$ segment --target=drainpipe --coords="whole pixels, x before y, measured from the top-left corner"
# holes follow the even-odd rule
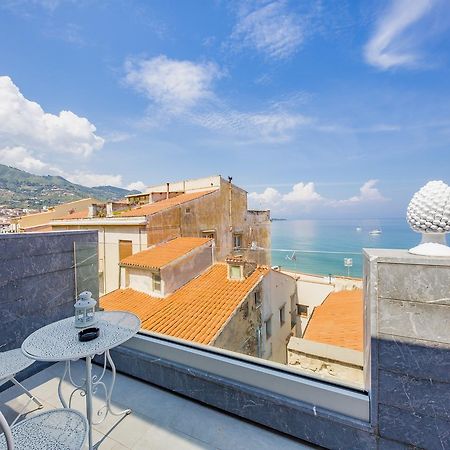
[[[233,230],[232,219],[232,177],[229,176],[228,178],[229,186],[229,222],[230,232],[234,231]]]

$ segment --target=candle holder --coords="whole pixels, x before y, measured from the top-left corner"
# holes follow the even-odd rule
[[[95,307],[97,303],[92,297],[92,293],[88,291],[83,291],[85,292],[80,293],[76,302],[74,305],[75,311],[75,328],[85,328],[90,326],[96,323],[95,311]]]

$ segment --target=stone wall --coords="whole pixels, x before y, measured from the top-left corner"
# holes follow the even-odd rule
[[[354,350],[321,343],[297,337],[291,337],[289,341],[287,349],[288,355],[288,365],[308,376],[323,376],[327,381],[331,381],[337,383],[343,383],[360,388],[363,386],[363,353],[359,351]]]
[[[366,300],[369,307],[367,311],[367,331],[371,336],[371,364],[366,373],[367,387],[371,393],[371,412],[376,430],[381,438],[390,439],[398,444],[430,449],[450,448],[450,263],[448,259],[415,256],[401,250],[366,250]]]
[[[97,231],[68,231],[66,232],[28,233],[0,235],[0,314],[2,321],[0,332],[0,352],[19,347],[24,339],[35,330],[51,322],[73,315],[73,306],[76,293],[75,279],[80,290],[90,289],[98,300],[98,258],[92,258],[92,251],[97,242]],[[78,246],[79,266],[76,274],[74,269],[74,243]]]

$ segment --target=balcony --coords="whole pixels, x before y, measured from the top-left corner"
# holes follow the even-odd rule
[[[100,448],[254,448],[308,448],[309,443],[327,448],[404,448],[408,446],[435,449],[450,447],[450,402],[448,397],[449,373],[448,352],[450,343],[449,320],[449,292],[450,263],[448,259],[415,256],[400,250],[366,250],[363,285],[364,297],[363,386],[357,387],[290,368],[275,360],[186,340],[181,337],[145,330],[111,352],[120,374],[113,395],[113,407],[133,409],[133,413],[120,420],[108,418],[105,423],[94,428],[94,442],[101,441]],[[0,306],[3,320],[0,345],[2,350],[18,347],[27,336],[44,325],[73,315],[73,300],[76,292],[87,289],[98,295],[98,255],[91,250],[98,247],[96,231],[10,235],[0,238]],[[24,375],[26,385],[50,408],[58,407],[57,384],[63,369],[60,362],[51,366],[37,362]],[[25,400],[15,387],[0,391],[2,410],[10,420]],[[331,277],[313,281],[322,292],[330,288]],[[84,364],[82,360],[74,364],[74,378],[81,378]],[[83,411],[83,398],[75,395],[74,406]],[[252,310],[240,308],[239,313],[247,317]],[[296,282],[301,288],[307,280],[301,277]],[[252,301],[257,304],[255,292],[250,290]],[[155,301],[176,301],[170,296]],[[299,346],[297,353],[312,351]],[[282,318],[272,315],[272,322]],[[285,317],[288,328],[292,322]],[[231,284],[241,283],[232,279]]]
[[[132,408],[132,414],[119,418],[109,415],[103,423],[94,427],[94,440],[100,449],[178,449],[182,450],[205,449],[272,449],[300,450],[313,447],[291,438],[251,423],[158,387],[121,374],[117,377],[113,396],[114,400],[113,407],[117,409]],[[63,363],[57,363],[24,380],[23,384],[44,404],[44,410],[61,407],[57,392],[59,378],[65,369]],[[28,399],[18,387],[14,386],[0,393],[0,403],[6,419],[11,423]],[[79,361],[73,365],[73,377],[78,380],[84,375],[84,363]],[[73,407],[85,414],[84,399],[77,394],[74,398]],[[63,394],[69,394],[73,388],[68,382],[63,384]],[[94,401],[94,409],[101,406],[101,397],[96,395]],[[110,381],[111,375],[108,370],[106,381]],[[29,417],[33,414],[33,407],[30,407]],[[100,372],[100,367],[94,367],[95,372]]]

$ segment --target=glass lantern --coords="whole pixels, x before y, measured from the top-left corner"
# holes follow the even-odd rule
[[[95,307],[97,303],[92,297],[92,293],[88,291],[83,291],[85,292],[80,293],[76,302],[74,306],[75,310],[75,327],[80,328],[84,328],[92,325],[96,322],[95,313]]]

